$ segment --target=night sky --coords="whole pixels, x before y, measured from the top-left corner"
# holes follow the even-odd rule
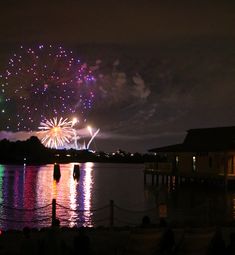
[[[185,135],[186,129],[197,128],[235,125],[235,28],[235,1],[173,1],[121,0],[117,1],[105,0],[96,1],[74,0],[28,1],[9,0],[0,2],[0,29],[1,33],[0,48],[0,73],[4,73],[11,56],[19,51],[21,45],[27,48],[45,45],[61,46],[66,49],[73,51],[73,56],[80,59],[82,63],[91,68],[98,82],[91,88],[95,95],[91,106],[83,116],[91,126],[102,129],[96,139],[96,145],[99,150],[113,151],[119,148],[133,152],[145,152],[151,148],[181,142]],[[17,132],[16,123],[6,130],[8,117],[15,120],[16,99],[10,96],[13,107],[4,101],[5,96],[1,90],[0,97],[1,121],[0,126],[1,130],[0,137],[5,137],[11,139],[22,139],[31,135],[22,128]],[[25,125],[36,131],[36,126],[32,126],[28,121],[24,121]],[[30,99],[29,91],[26,97]],[[18,111],[22,106],[18,104]],[[61,117],[73,117],[67,115]],[[70,107],[73,101],[69,102]]]

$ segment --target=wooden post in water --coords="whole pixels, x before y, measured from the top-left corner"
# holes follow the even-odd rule
[[[167,184],[167,175],[165,173],[164,178],[164,184]]]
[[[227,163],[227,156],[224,152],[224,183],[225,191],[227,191],[228,185],[228,178]]]
[[[158,186],[159,182],[159,174],[156,174],[156,183]]]
[[[75,166],[74,164],[73,175],[74,179],[77,179],[77,181],[80,177],[80,167],[77,163]]]
[[[114,223],[114,201],[112,200],[110,200],[110,227],[113,227]]]
[[[160,175],[162,176],[162,184],[165,184],[165,178],[164,174]]]
[[[56,218],[56,199],[52,199],[52,226],[54,226]]]
[[[174,176],[170,175],[170,186],[172,189],[173,185],[173,177]]]
[[[152,173],[152,185],[154,185],[154,173]]]
[[[60,167],[60,165],[56,163],[55,162],[54,167],[53,176],[55,180],[59,180],[61,176]]]
[[[179,184],[179,180],[178,175],[175,175],[175,185],[177,186]]]

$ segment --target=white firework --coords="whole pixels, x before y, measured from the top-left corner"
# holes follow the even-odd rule
[[[88,129],[91,135],[91,138],[88,143],[86,148],[89,149],[89,147],[91,143],[99,132],[100,130],[101,129],[97,129],[97,130],[93,135],[91,127],[88,126]]]
[[[53,148],[65,147],[65,145],[69,144],[74,135],[75,130],[73,128],[73,121],[68,121],[67,117],[66,119],[61,118],[57,120],[57,116],[52,119],[46,120],[45,121],[40,123],[39,129],[42,131],[40,132],[43,136],[41,140],[42,142],[46,147]]]

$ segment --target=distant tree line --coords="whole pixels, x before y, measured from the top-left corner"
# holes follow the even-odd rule
[[[12,142],[6,139],[0,141],[0,162],[3,163],[11,163],[13,164],[18,163],[45,163],[50,162],[51,158],[53,155],[52,151],[44,146],[37,137],[33,136],[28,139],[28,140],[24,141],[20,141]]]
[[[0,163],[5,164],[42,164],[51,163],[86,162],[101,162],[124,163],[141,163],[155,161],[161,161],[162,159],[157,156],[150,154],[142,154],[137,152],[135,153],[126,152],[120,149],[115,152],[109,153],[100,151],[98,152],[94,152],[87,150],[63,149],[51,149],[44,146],[37,137],[33,136],[25,141],[17,141],[13,142],[6,139],[0,140]]]

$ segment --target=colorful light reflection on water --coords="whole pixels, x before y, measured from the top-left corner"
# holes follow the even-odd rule
[[[197,188],[192,186],[176,187],[170,191],[168,186],[161,185],[157,186],[145,186],[143,180],[143,165],[139,164],[120,164],[86,163],[80,164],[80,180],[74,179],[73,174],[74,163],[69,164],[60,164],[61,176],[59,181],[53,180],[53,164],[41,166],[25,166],[0,165],[0,229],[10,229],[14,228],[21,229],[26,225],[39,228],[51,225],[52,208],[51,204],[54,197],[58,203],[56,213],[61,222],[61,226],[108,226],[110,217],[109,203],[111,199],[115,201],[115,226],[131,225],[130,226],[139,224],[149,208],[155,209],[148,213],[153,223],[159,220],[157,206],[164,198],[168,206],[168,215],[169,219],[177,221],[185,221],[186,219],[195,221],[208,222],[213,219],[217,220],[224,219],[235,219],[235,190],[225,194],[225,191]],[[14,210],[8,207],[23,208],[28,211]],[[211,210],[205,213],[205,208],[210,208],[207,206],[211,206]],[[36,210],[28,210],[26,209],[40,208]],[[128,209],[134,212],[129,214]],[[103,208],[97,211],[96,208]],[[120,210],[124,208],[128,210]]]
[[[26,222],[21,224],[27,225],[29,221],[33,221],[39,219],[43,219],[51,215],[51,206],[36,210],[29,210],[24,212],[12,210],[6,207],[22,208],[26,209],[39,208],[51,204],[53,198],[58,202],[57,211],[57,216],[61,221],[62,225],[66,225],[71,227],[80,225],[89,226],[93,227],[91,219],[92,213],[88,211],[91,209],[91,194],[94,182],[92,173],[93,171],[93,163],[85,163],[80,165],[81,169],[80,179],[78,180],[73,178],[73,173],[74,163],[60,165],[61,173],[61,177],[59,181],[53,180],[53,165],[37,166],[6,166],[0,165],[0,204],[4,205],[0,207],[1,219],[8,219],[13,220],[24,221]],[[0,221],[0,228],[18,228],[17,224],[21,225],[18,223]],[[35,222],[35,226],[46,226],[50,225],[50,219],[46,222]],[[81,214],[80,210],[85,210],[85,212]]]
[[[84,163],[79,163],[80,167],[80,180],[74,179],[73,175],[74,163],[69,164],[60,164],[61,176],[58,182],[53,179],[53,165],[51,164],[40,166],[22,166],[0,165],[0,229],[5,229],[14,228],[21,229],[26,225],[39,228],[51,225],[52,205],[51,207],[52,199],[56,199],[57,204],[56,215],[60,220],[62,226],[67,226],[71,227],[76,226],[105,226],[109,225],[110,219],[110,210],[109,206],[110,200],[114,200],[116,204],[124,208],[136,210],[143,210],[154,207],[155,203],[155,196],[150,191],[147,197],[146,190],[143,181],[143,165],[125,164]],[[131,220],[138,224],[142,217],[139,213],[135,215],[128,215],[125,221]],[[24,210],[13,210],[7,206],[18,208],[24,208]],[[115,213],[115,218],[119,215]],[[38,210],[30,210],[36,208]]]
[[[90,211],[91,209],[91,195],[93,183],[92,174],[94,163],[90,162],[91,163],[86,163],[86,168],[85,175],[83,179],[83,183],[82,184],[84,188],[84,200],[83,198],[84,204],[84,215],[86,219],[85,222],[88,223],[84,225],[90,227],[92,226],[91,217],[94,214]]]

